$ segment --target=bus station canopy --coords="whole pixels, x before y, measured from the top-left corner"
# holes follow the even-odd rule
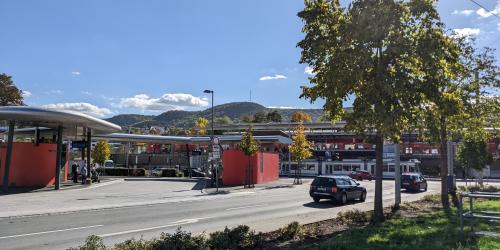
[[[112,141],[139,142],[147,143],[168,144],[210,144],[211,140],[209,136],[198,137],[178,136],[145,135],[130,134],[122,133],[111,133],[113,134],[97,135],[92,136],[97,139],[104,139]],[[254,136],[254,139],[260,142],[265,143],[270,143],[291,144],[291,139],[280,135],[267,135],[265,136]],[[217,135],[217,137],[221,143],[237,143],[241,141],[241,135]]]
[[[93,134],[100,134],[117,132],[121,130],[121,127],[117,125],[79,112],[71,111],[65,111],[24,106],[5,106],[0,108],[0,120],[13,121],[18,125],[33,127],[37,127],[57,129],[60,125],[62,127],[65,135],[74,135],[79,134],[78,129],[86,128],[91,129]]]

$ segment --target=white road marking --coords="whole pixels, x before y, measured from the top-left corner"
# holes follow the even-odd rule
[[[226,209],[226,211],[236,210],[248,208],[261,207],[269,205],[267,204],[261,204],[259,205],[255,205],[245,206],[230,208]]]
[[[92,225],[94,226],[89,226],[72,228],[56,230],[41,232],[24,234],[7,236],[1,236],[0,239],[14,238],[21,237],[37,235],[53,233],[58,232],[70,231],[86,229],[91,228],[101,227],[105,225]]]
[[[98,236],[103,238],[106,237],[110,237],[114,236],[127,234],[153,230],[165,228],[182,225],[195,223],[201,220],[213,218],[214,217],[205,217],[201,218],[197,218],[187,219],[177,221],[164,225],[152,227],[137,229],[124,231],[99,235]]]

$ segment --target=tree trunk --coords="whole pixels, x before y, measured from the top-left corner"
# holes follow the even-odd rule
[[[448,174],[447,153],[447,135],[446,120],[444,116],[443,115],[440,119],[440,161],[441,169],[440,173],[441,177],[441,199],[443,208],[448,209],[450,208],[449,202],[447,179]]]
[[[374,210],[373,223],[378,224],[384,220],[383,207],[382,191],[383,165],[383,139],[378,133],[376,136],[376,156],[375,179],[375,193]]]

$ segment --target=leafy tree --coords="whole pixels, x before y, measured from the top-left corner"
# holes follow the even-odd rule
[[[305,9],[298,14],[304,23],[303,31],[306,37],[297,44],[302,50],[300,63],[308,64],[315,69],[316,75],[310,77],[310,86],[302,86],[303,92],[301,96],[308,98],[313,102],[320,98],[325,100],[324,108],[334,120],[342,118],[346,120],[346,129],[374,140],[376,146],[375,195],[373,223],[377,223],[383,220],[382,188],[383,144],[385,139],[391,139],[399,143],[401,133],[408,125],[422,101],[423,86],[421,79],[424,73],[421,68],[421,59],[417,53],[417,46],[427,32],[439,24],[438,14],[434,7],[434,0],[424,0],[397,1],[389,0],[356,0],[344,9],[337,0],[305,0]],[[343,105],[344,101],[354,95],[352,112],[344,114]]]
[[[267,120],[273,122],[282,122],[282,117],[278,111],[276,110],[272,111],[267,114]]]
[[[202,135],[200,136],[206,135],[206,128],[209,122],[208,120],[202,117],[199,117],[196,122],[195,125],[195,126],[192,130],[190,134],[193,135]]]
[[[23,100],[22,91],[17,88],[14,84],[12,80],[12,77],[5,74],[0,74],[0,106],[19,105],[24,105]]]
[[[110,146],[109,146],[108,142],[104,140],[99,140],[93,150],[92,155],[94,162],[98,163],[99,165],[103,166],[105,161],[108,160],[111,154]]]
[[[255,123],[263,123],[267,122],[267,115],[265,111],[258,111],[258,112],[254,114],[253,121]]]
[[[219,117],[215,119],[215,123],[217,124],[224,125],[232,124],[233,122],[230,117],[226,116],[221,116],[223,117]]]
[[[300,111],[296,111],[298,112],[293,113],[291,117],[291,122],[312,122],[312,117],[308,114],[306,112]]]
[[[292,139],[292,143],[289,147],[289,150],[292,155],[292,159],[298,162],[298,166],[295,170],[295,175],[294,184],[302,184],[300,169],[301,169],[301,162],[306,159],[312,156],[312,152],[311,151],[314,147],[312,143],[307,140],[304,131],[304,127],[302,123],[299,123],[294,132]]]
[[[489,137],[488,133],[482,128],[476,128],[478,129],[469,130],[465,132],[458,147],[457,154],[457,158],[464,168],[469,169],[474,169],[480,171],[482,171],[485,166],[493,162],[493,156],[488,150],[487,138]]]
[[[248,129],[242,136],[240,144],[240,148],[247,157],[248,158],[248,162],[245,181],[245,187],[250,188],[250,187],[254,187],[253,180],[253,172],[251,166],[251,156],[255,155],[259,150],[260,146],[257,141],[253,138],[253,131],[251,125]]]
[[[253,121],[253,117],[249,115],[244,115],[241,117],[241,121],[245,123],[251,123]]]

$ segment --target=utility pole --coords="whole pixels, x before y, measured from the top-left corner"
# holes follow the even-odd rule
[[[211,94],[211,131],[210,144],[212,152],[211,166],[212,172],[213,174],[215,169],[215,178],[216,188],[216,192],[218,192],[218,168],[215,168],[214,170],[214,145],[215,147],[214,140],[214,91],[212,90],[204,90],[204,93]]]
[[[395,177],[395,207],[399,208],[399,206],[401,202],[401,181],[400,154],[400,144],[395,142],[394,147],[394,157]]]

